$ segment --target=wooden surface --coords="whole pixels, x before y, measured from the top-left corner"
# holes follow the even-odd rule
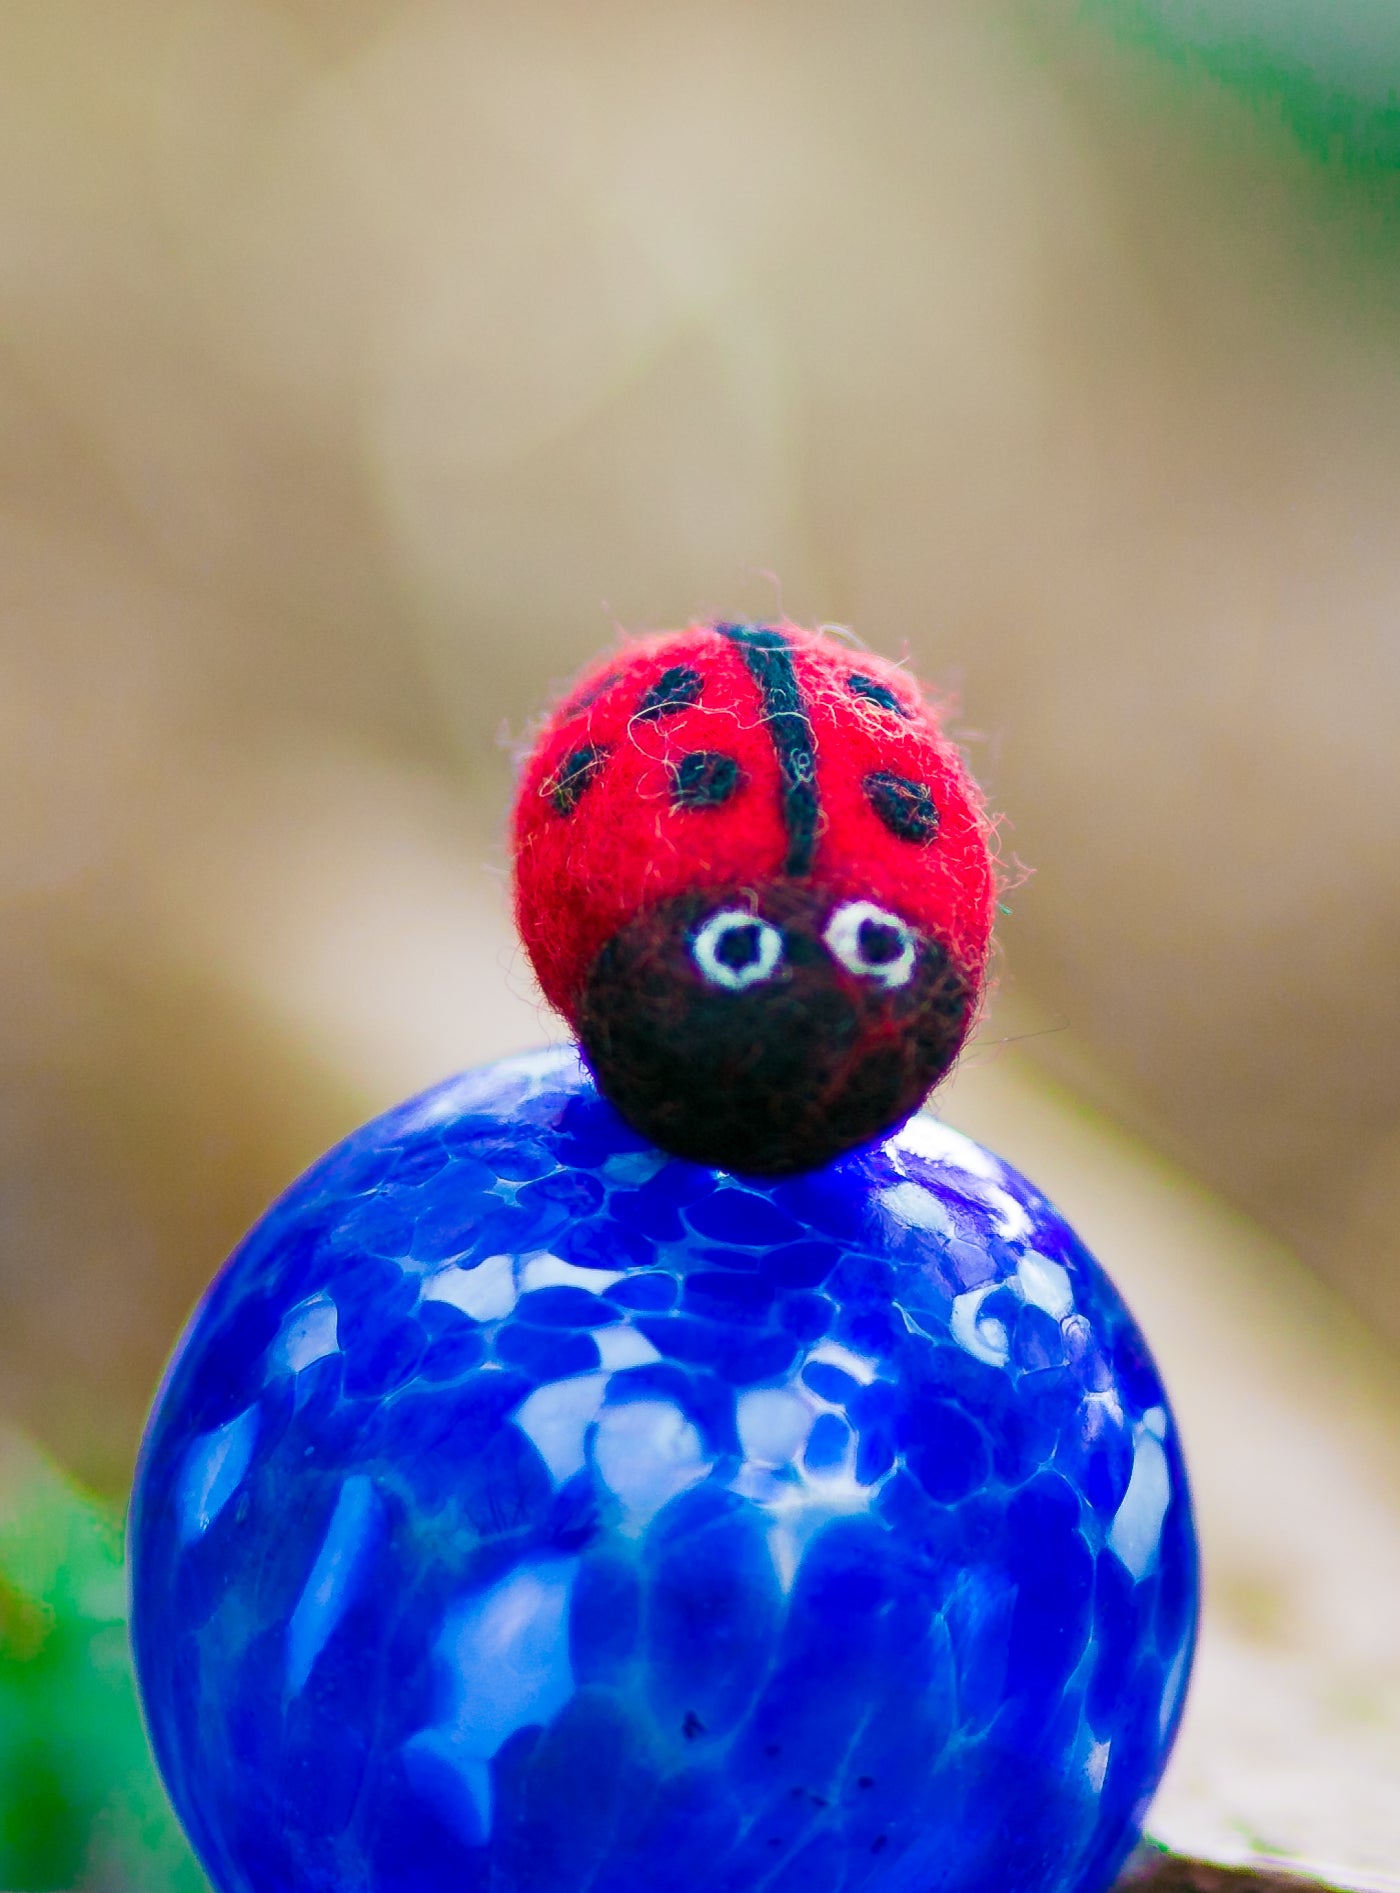
[[[1344,1889],[1348,1893],[1389,1893],[1395,1882],[1376,1877],[1370,1880],[1354,1879],[1345,1873],[1294,1863],[1224,1864],[1210,1860],[1144,1849],[1118,1881],[1119,1893],[1325,1893],[1329,1889]]]

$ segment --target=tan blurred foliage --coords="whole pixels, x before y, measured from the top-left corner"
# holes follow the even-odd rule
[[[0,15],[0,957],[0,1404],[92,1477],[120,1484],[159,1359],[215,1261],[268,1195],[332,1136],[406,1087],[546,1032],[504,922],[499,844],[510,730],[613,629],[775,608],[835,621],[961,692],[975,760],[1034,876],[1007,923],[1001,1025],[1160,1139],[1400,1333],[1400,897],[1396,499],[1400,484],[1400,324],[1385,300],[1394,265],[1289,147],[1220,98],[1177,109],[1056,1],[490,5],[351,0],[11,0]]]

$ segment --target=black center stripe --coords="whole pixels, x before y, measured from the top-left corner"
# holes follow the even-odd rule
[[[813,867],[820,807],[816,779],[816,758],[812,725],[798,685],[788,639],[777,629],[756,625],[720,624],[715,629],[740,647],[744,660],[760,691],[764,714],[776,751],[782,783],[782,807],[789,842],[784,871],[791,876],[806,876]]]

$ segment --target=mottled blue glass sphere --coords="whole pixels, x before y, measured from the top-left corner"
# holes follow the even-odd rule
[[[643,1143],[599,1096],[571,1050],[509,1060],[450,1082],[369,1124],[316,1165],[256,1227],[213,1285],[174,1359],[145,1441],[132,1518],[135,1648],[149,1725],[165,1782],[221,1893],[1026,1893],[1104,1888],[1133,1843],[1175,1731],[1194,1639],[1197,1564],[1188,1490],[1170,1411],[1144,1341],[1104,1274],[1047,1202],[995,1157],[929,1119],[810,1175],[758,1183],[667,1158]]]

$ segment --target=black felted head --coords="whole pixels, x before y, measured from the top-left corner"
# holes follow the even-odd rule
[[[803,882],[784,880],[764,886],[687,892],[650,910],[621,930],[601,951],[588,975],[578,1019],[581,1042],[603,1090],[623,1114],[658,1145],[701,1163],[754,1174],[781,1174],[811,1168],[887,1131],[912,1113],[955,1057],[968,1023],[971,990],[940,945],[871,901],[838,897]]]

